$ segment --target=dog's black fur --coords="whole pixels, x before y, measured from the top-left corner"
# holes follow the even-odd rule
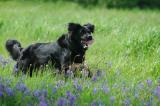
[[[93,25],[89,23],[82,26],[80,24],[74,23],[69,23],[68,26],[68,32],[67,34],[63,34],[56,42],[50,43],[39,43],[33,44],[25,48],[22,48],[20,43],[16,40],[8,40],[6,43],[6,48],[12,57],[13,59],[17,61],[17,68],[21,69],[25,75],[28,69],[30,70],[30,76],[32,76],[32,70],[41,66],[47,65],[50,60],[52,64],[53,64],[55,68],[59,70],[60,74],[64,68],[64,70],[68,70],[70,65],[71,65],[74,63],[83,63],[85,59],[85,53],[88,48],[88,45],[93,41],[92,34],[94,31],[94,25]]]

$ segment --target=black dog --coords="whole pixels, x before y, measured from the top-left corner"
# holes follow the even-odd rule
[[[94,25],[93,25],[89,23],[82,26],[80,24],[74,23],[69,23],[68,26],[68,32],[67,34],[63,34],[56,42],[52,43],[39,43],[33,44],[25,48],[22,48],[20,43],[16,40],[8,40],[6,43],[6,48],[12,57],[13,59],[17,61],[17,68],[22,70],[22,73],[26,74],[28,69],[30,70],[30,76],[32,76],[32,70],[41,66],[44,66],[49,63],[49,61],[53,64],[55,68],[59,70],[60,74],[62,71],[63,70],[68,70],[70,65],[75,64],[73,63],[78,63],[82,64],[84,62],[85,58],[85,53],[88,48],[88,44],[89,46],[93,41],[92,34],[94,31]]]

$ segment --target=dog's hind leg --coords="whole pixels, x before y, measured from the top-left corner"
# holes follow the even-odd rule
[[[62,69],[60,64],[56,63],[55,65],[56,73],[61,74],[62,73]]]
[[[32,73],[34,68],[35,67],[31,65],[29,71],[30,77],[32,77]]]
[[[52,62],[52,64],[55,68],[56,72],[56,74],[61,74],[62,72],[62,67],[60,63],[60,62],[55,59],[54,58],[54,62]]]

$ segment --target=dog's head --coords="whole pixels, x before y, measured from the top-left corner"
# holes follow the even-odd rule
[[[92,44],[94,40],[92,34],[93,32],[94,34],[94,30],[95,26],[89,23],[82,26],[80,24],[74,23],[69,23],[68,25],[68,29],[70,37],[73,43],[74,41],[76,44],[81,45],[84,49],[88,48],[88,46]]]
[[[6,46],[5,44],[7,50],[10,54],[14,60],[18,59],[18,58],[20,54],[20,52],[22,48],[20,43],[16,40],[7,40],[6,42]]]

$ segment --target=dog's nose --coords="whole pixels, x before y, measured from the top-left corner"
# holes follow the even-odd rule
[[[88,36],[87,39],[88,41],[93,39],[92,36]]]

